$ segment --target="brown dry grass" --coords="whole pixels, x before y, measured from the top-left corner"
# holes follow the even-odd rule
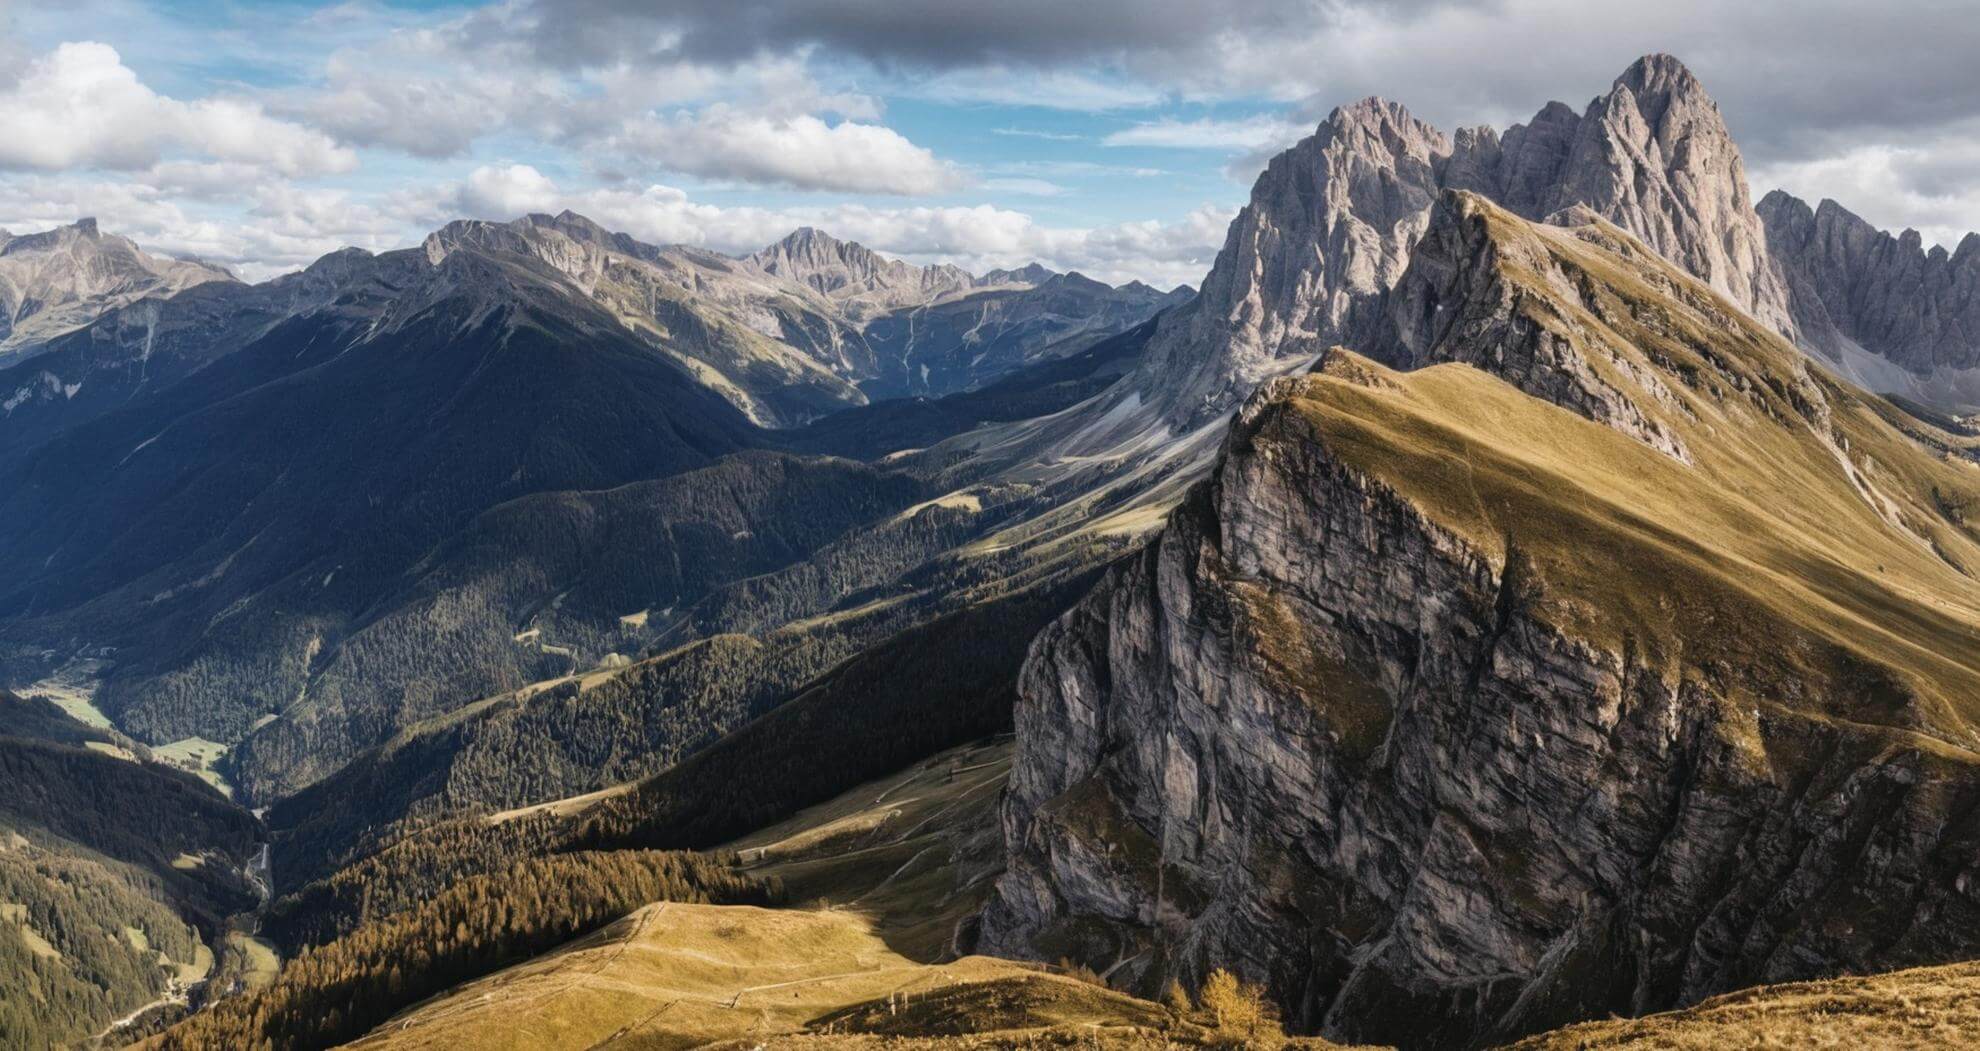
[[[1465,365],[1439,365],[1404,375],[1340,352],[1334,367],[1302,384],[1282,440],[1318,442],[1336,460],[1387,485],[1501,567],[1515,548],[1539,586],[1535,613],[1573,635],[1636,658],[1658,674],[1711,676],[1713,691],[1740,708],[1776,716],[1841,720],[1891,731],[1891,741],[1964,764],[1980,755],[1980,621],[1980,540],[1958,507],[1980,507],[1980,465],[1945,460],[1893,426],[1882,408],[1807,369],[1793,348],[1737,317],[1693,281],[1646,254],[1627,260],[1610,250],[1621,235],[1601,226],[1575,234],[1490,211],[1504,276],[1522,291],[1521,308],[1606,366],[1603,375],[1686,443],[1696,462],[1690,466]],[[1830,422],[1812,422],[1793,402],[1812,388],[1834,409]],[[1657,376],[1672,395],[1652,398],[1629,373]],[[1561,295],[1563,280],[1582,288],[1579,299]]]
[[[1764,987],[1715,997],[1689,1009],[1630,1020],[1587,1023],[1531,1038],[1512,1046],[1523,1051],[1569,1051],[1573,1049],[1630,1049],[1634,1051],[1717,1051],[1724,1048],[1837,1049],[1887,1049],[1909,1051],[1980,1046],[1980,963],[1968,963],[1874,976]]]

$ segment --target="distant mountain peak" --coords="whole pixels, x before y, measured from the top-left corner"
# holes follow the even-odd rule
[[[919,266],[885,256],[858,243],[840,240],[815,227],[803,225],[781,240],[749,256],[744,261],[767,274],[794,281],[834,300],[873,299],[886,303],[969,288],[977,284],[975,277],[952,265]]]
[[[30,346],[91,323],[106,312],[150,296],[168,296],[203,282],[236,280],[230,272],[200,261],[150,255],[128,238],[102,232],[95,217],[83,217],[67,225],[24,235],[0,234],[0,363],[8,363],[13,348]]]
[[[1980,368],[1980,348],[1973,340],[1980,327],[1980,235],[1967,234],[1953,252],[1938,244],[1927,249],[1919,232],[1907,229],[1896,234],[1881,230],[1834,200],[1825,199],[1815,206],[1777,189],[1761,199],[1757,210],[1764,223],[1770,256],[1783,269],[1802,342],[1857,382],[1876,390],[1902,394],[1937,408],[1966,413],[1980,403],[1972,388],[1972,373]]]
[[[1035,261],[1015,270],[1005,269],[992,270],[981,277],[980,283],[987,285],[1018,284],[1040,285],[1058,276],[1058,273]]]

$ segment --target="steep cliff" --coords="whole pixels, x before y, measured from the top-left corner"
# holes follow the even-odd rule
[[[1401,276],[1437,191],[1435,162],[1450,151],[1444,135],[1393,103],[1371,98],[1334,111],[1312,136],[1275,158],[1254,185],[1250,202],[1233,221],[1224,246],[1196,299],[1161,325],[1130,391],[1145,404],[1163,406],[1175,431],[1187,431],[1229,410],[1262,380],[1296,361],[1310,360],[1328,345],[1351,339],[1367,321],[1367,307]]]
[[[1771,254],[1784,269],[1790,286],[1792,310],[1804,343],[1871,389],[1910,395],[1938,408],[1970,411],[1980,406],[1980,234],[1968,234],[1951,253],[1939,245],[1927,250],[1916,230],[1895,235],[1882,231],[1830,199],[1811,209],[1805,202],[1776,189],[1759,202]]]
[[[1980,478],[1893,429],[1877,406],[1817,373],[1781,338],[1611,224],[1535,226],[1469,195],[1446,201],[1411,266],[1382,347],[1407,373],[1337,350],[1317,375],[1273,381],[1238,413],[1216,467],[1154,543],[1037,639],[1020,681],[1019,750],[1003,815],[1010,863],[982,926],[992,951],[1081,959],[1148,987],[1224,965],[1267,981],[1296,1024],[1332,1037],[1430,1047],[1482,1043],[1578,1019],[1661,1009],[1755,982],[1947,959],[1980,951],[1979,817],[1980,539],[1969,519]]]

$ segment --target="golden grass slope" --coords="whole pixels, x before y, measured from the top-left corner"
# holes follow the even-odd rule
[[[1634,1019],[1586,1023],[1530,1038],[1513,1046],[1521,1051],[1597,1051],[1602,1048],[1635,1051],[1715,1051],[1726,1048],[1825,1048],[1906,1051],[1980,1046],[1980,963],[1966,963],[1873,976],[1761,987],[1712,998],[1688,1009]]]
[[[1034,973],[1012,963],[974,956],[940,966],[919,963],[891,949],[863,913],[828,909],[765,909],[660,903],[646,908],[563,950],[470,984],[395,1019],[352,1046],[363,1048],[487,1048],[688,1047],[728,1039],[755,1039],[803,1031],[811,1021],[851,1005],[901,994],[924,994],[957,984],[1016,978],[1069,983],[1073,980]]]
[[[955,923],[978,908],[996,870],[995,802],[1009,770],[1010,744],[1001,743],[946,752],[900,774],[869,784],[733,844],[752,871],[783,877],[797,908],[775,909],[658,903],[555,952],[458,988],[402,1014],[351,1046],[363,1048],[489,1048],[690,1047],[730,1040],[758,1043],[815,1034],[824,1040],[852,1031],[900,1031],[917,1007],[935,1028],[1031,1033],[1071,1026],[1086,1032],[1157,1027],[1166,1017],[1158,1006],[1020,963],[973,956],[947,959]]]
[[[1684,443],[1691,465],[1537,398],[1477,368],[1449,363],[1400,374],[1340,350],[1291,396],[1329,456],[1384,483],[1502,566],[1514,552],[1527,564],[1544,618],[1593,643],[1633,650],[1648,667],[1711,676],[1716,691],[1736,702],[1898,729],[1908,743],[1973,759],[1980,732],[1980,465],[1949,451],[1963,440],[1897,415],[1889,404],[1809,368],[1804,356],[1613,227],[1596,221],[1571,229],[1530,223],[1466,196],[1490,232],[1497,278],[1512,289],[1513,308],[1585,356],[1602,378]],[[1806,700],[1827,695],[1853,699],[1841,710],[1813,711]]]

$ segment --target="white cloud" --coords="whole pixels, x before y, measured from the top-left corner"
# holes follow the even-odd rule
[[[602,145],[611,151],[683,174],[802,189],[920,196],[961,188],[967,181],[959,170],[887,127],[847,120],[832,124],[808,113],[781,117],[743,111],[718,103],[696,113],[633,121]]]
[[[1016,161],[999,164],[989,170],[1002,173],[1069,178],[1125,177],[1144,178],[1172,175],[1168,170],[1156,168],[1107,164],[1078,160],[1052,160],[1048,161]]]
[[[556,211],[561,195],[554,182],[529,165],[513,164],[502,166],[483,166],[474,170],[453,197],[462,212],[475,217],[509,218],[536,212]]]
[[[1020,177],[986,179],[980,184],[980,188],[986,191],[1030,196],[1049,197],[1063,196],[1067,192],[1065,187],[1043,179]]]
[[[1073,142],[1085,140],[1083,135],[1014,127],[991,128],[991,134],[1002,136],[1030,138],[1051,141]]]
[[[1201,119],[1186,121],[1167,119],[1142,123],[1108,134],[1102,141],[1105,146],[1122,147],[1126,146],[1246,151],[1289,146],[1313,131],[1310,124],[1289,121],[1283,117],[1273,115],[1233,120]]]
[[[290,177],[345,171],[356,167],[356,155],[319,132],[268,115],[255,103],[221,97],[185,102],[160,95],[144,85],[110,45],[72,41],[33,61],[12,86],[0,95],[0,167],[48,170],[83,169],[137,170],[180,155],[252,165]]]
[[[1160,104],[1166,93],[1143,82],[1094,75],[1067,69],[1030,69],[999,67],[979,67],[955,70],[911,81],[905,88],[914,94],[938,101],[1023,106],[1085,112],[1143,108]]]

